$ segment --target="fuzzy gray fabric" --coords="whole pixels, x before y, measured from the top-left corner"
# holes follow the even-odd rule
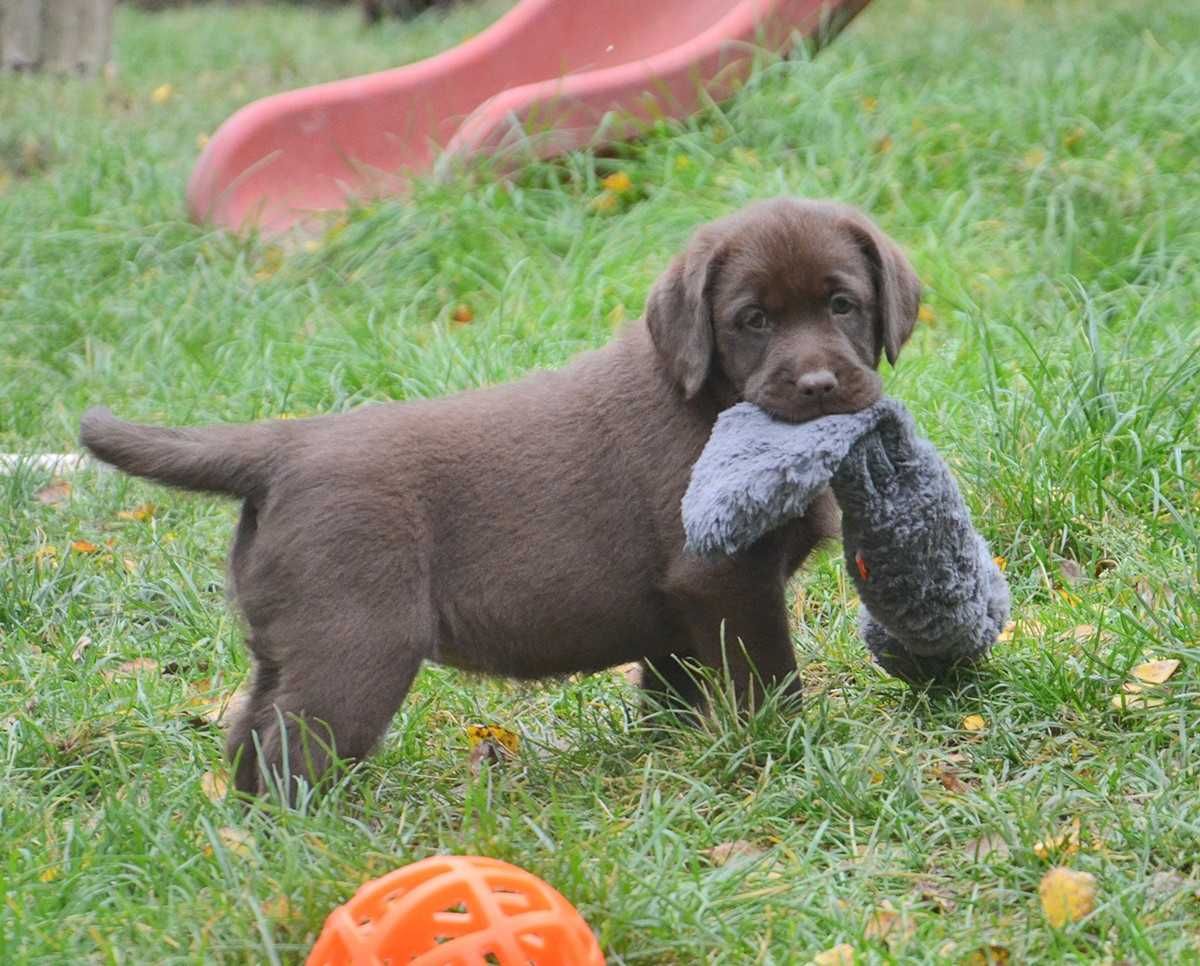
[[[707,557],[736,554],[776,527],[800,515],[825,486],[831,486],[841,508],[845,561],[861,598],[860,631],[875,659],[891,674],[916,684],[945,677],[954,667],[983,659],[1009,617],[1009,589],[985,541],[976,531],[951,473],[932,445],[917,435],[911,416],[898,401],[886,397],[862,412],[828,416],[799,425],[779,422],[753,404],[741,403],[722,413],[696,466],[681,507],[688,548]]]

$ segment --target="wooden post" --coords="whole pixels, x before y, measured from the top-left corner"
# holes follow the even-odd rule
[[[0,0],[0,68],[10,70],[46,70],[64,73],[94,74],[104,68],[110,60],[115,0]]]

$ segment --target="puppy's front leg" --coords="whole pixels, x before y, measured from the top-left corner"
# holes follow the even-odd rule
[[[786,682],[786,695],[797,698],[801,697],[801,688],[795,676],[796,662],[788,624],[783,588],[755,586],[736,589],[730,588],[719,598],[697,603],[691,623],[694,637],[694,652],[702,663],[723,673],[727,671],[739,705],[744,708],[760,707],[766,690]]]

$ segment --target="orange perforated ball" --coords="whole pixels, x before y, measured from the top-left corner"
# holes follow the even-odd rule
[[[484,857],[436,856],[411,864],[365,884],[351,899],[331,913],[307,961],[308,966],[452,966],[498,962],[504,966],[602,966],[605,957],[587,924],[567,900],[543,880],[511,864]]]

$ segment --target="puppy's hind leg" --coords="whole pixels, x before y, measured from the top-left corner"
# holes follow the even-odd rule
[[[335,760],[354,761],[367,757],[390,723],[408,691],[424,658],[432,651],[432,637],[416,643],[399,621],[329,617],[314,622],[289,621],[286,659],[279,665],[276,686],[245,713],[250,716],[242,741],[241,761],[234,782],[240,791],[261,795],[276,787],[287,801],[295,802],[300,777],[313,786],[326,776]],[[248,743],[255,744],[255,754],[250,757]]]
[[[273,705],[279,682],[279,665],[269,657],[259,654],[255,658],[253,682],[243,704],[237,709],[226,740],[226,755],[234,769],[234,786],[240,791],[254,793],[259,790],[258,783],[259,767],[256,741],[254,734],[268,718],[268,711]],[[252,651],[256,651],[252,639],[250,645]]]

